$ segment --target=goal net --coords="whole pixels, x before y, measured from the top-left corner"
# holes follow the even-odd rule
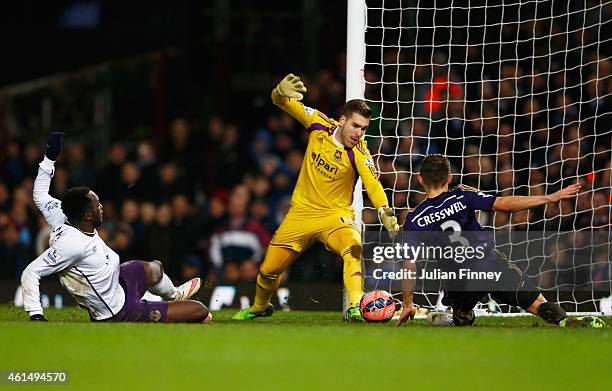
[[[420,162],[426,155],[436,153],[447,155],[453,166],[453,185],[464,184],[498,196],[550,194],[571,183],[580,182],[583,189],[577,198],[518,213],[480,212],[479,219],[482,226],[496,234],[521,231],[524,235],[518,248],[512,244],[503,249],[506,255],[541,288],[548,299],[562,303],[566,310],[576,312],[595,312],[600,310],[600,299],[609,296],[612,288],[610,229],[611,209],[612,57],[612,1],[448,0],[365,0],[364,95],[374,113],[366,138],[380,172],[380,179],[401,224],[408,210],[424,200],[424,194],[416,179]],[[364,193],[362,216],[364,244],[365,288],[401,292],[401,281],[373,276],[374,268],[392,271],[401,269],[400,261],[373,262],[368,248],[386,238],[376,214]],[[421,286],[415,301],[434,308],[440,296],[438,288]],[[502,312],[516,312],[515,308],[489,303],[490,308]]]

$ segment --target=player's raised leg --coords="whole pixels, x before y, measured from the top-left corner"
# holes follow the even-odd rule
[[[153,294],[157,295],[168,301],[179,301],[186,300],[193,296],[199,289],[201,285],[201,278],[194,278],[179,286],[180,287],[175,287],[169,277],[164,272],[162,262],[155,260],[154,261],[148,262],[140,261],[145,269],[148,291]]]
[[[105,321],[114,322],[205,322],[211,319],[208,309],[200,302],[191,300],[170,302],[164,301],[150,301],[141,299],[149,287],[157,285],[163,280],[163,271],[159,262],[146,262],[134,260],[120,264],[119,281],[125,295],[125,301],[122,309],[111,318]]]
[[[351,227],[343,227],[330,233],[325,241],[328,248],[343,258],[343,279],[344,285],[347,291],[348,301],[348,307],[345,319],[351,321],[364,321],[358,308],[359,302],[363,294],[363,279],[362,264],[361,260],[362,252],[361,236],[357,230]]]
[[[260,271],[257,278],[256,293],[253,306],[249,308],[239,311],[232,319],[237,320],[248,320],[253,318],[270,316],[273,311],[273,307],[270,302],[272,296],[280,284],[281,274],[289,268],[299,254],[298,252],[288,248],[271,245],[268,248],[264,261],[260,267]]]

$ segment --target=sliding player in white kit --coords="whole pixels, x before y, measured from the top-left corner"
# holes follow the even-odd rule
[[[63,132],[54,132],[48,137],[45,157],[40,164],[33,192],[34,201],[51,227],[50,247],[26,267],[21,278],[23,288],[24,306],[32,321],[46,321],[40,299],[39,278],[57,273],[61,282],[80,306],[88,310],[91,321],[126,322],[207,322],[211,317],[207,308],[200,301],[188,300],[200,288],[200,278],[193,279],[175,288],[168,276],[164,274],[161,262],[157,261],[147,262],[134,260],[120,264],[119,256],[100,238],[95,228],[101,224],[103,211],[97,195],[86,187],[78,187],[68,190],[61,201],[50,196],[48,192],[54,170],[54,164],[61,150]],[[141,299],[147,290],[169,301],[154,302]]]

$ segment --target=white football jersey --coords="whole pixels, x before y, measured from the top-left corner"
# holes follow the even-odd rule
[[[119,256],[101,240],[96,230],[89,235],[66,223],[67,219],[61,209],[61,202],[47,194],[54,171],[54,162],[45,157],[39,166],[38,175],[34,184],[34,201],[51,227],[50,247],[26,267],[22,275],[21,281],[23,288],[24,308],[31,315],[44,313],[40,301],[39,278],[57,273],[61,282],[81,307],[86,308],[93,319],[100,320],[110,318],[122,309],[125,301],[124,291],[119,282]]]

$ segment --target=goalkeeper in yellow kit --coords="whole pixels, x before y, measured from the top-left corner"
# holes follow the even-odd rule
[[[324,243],[327,248],[342,257],[344,263],[343,274],[344,284],[347,290],[349,307],[345,319],[352,321],[363,321],[358,306],[362,293],[361,236],[354,222],[354,211],[351,205],[356,181],[361,177],[369,197],[378,212],[382,223],[391,234],[399,231],[397,219],[388,205],[386,195],[376,176],[376,168],[363,137],[370,121],[371,110],[363,100],[355,99],[347,102],[338,121],[329,118],[324,114],[300,103],[306,88],[299,77],[289,74],[272,91],[272,102],[299,121],[309,132],[308,144],[297,183],[291,198],[291,209],[272,238],[258,276],[254,305],[237,313],[232,319],[241,320],[270,316],[274,310],[270,300],[279,285],[281,274],[288,269],[297,257],[316,240]]]

